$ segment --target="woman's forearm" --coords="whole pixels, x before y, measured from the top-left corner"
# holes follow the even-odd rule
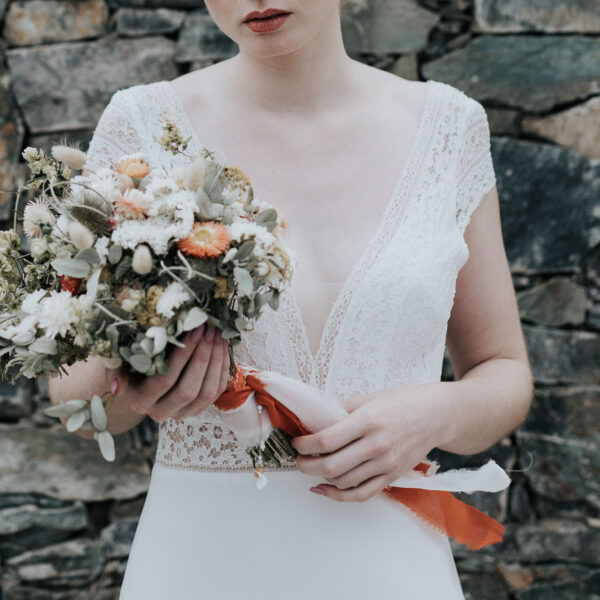
[[[105,393],[109,391],[105,376],[105,367],[100,357],[90,357],[85,361],[80,361],[67,368],[68,374],[49,379],[49,393],[52,404],[58,404],[73,398],[91,399],[92,395],[97,394],[102,397]],[[142,421],[146,415],[133,411],[128,400],[126,388],[124,393],[111,399],[106,409],[109,432],[114,435],[124,432],[134,427]],[[85,439],[93,439],[93,430],[86,430],[80,429],[75,432]],[[66,422],[65,417],[61,421]]]
[[[460,380],[452,382],[443,382],[453,391],[450,403],[447,396],[442,397],[436,410],[441,417],[442,426],[440,436],[442,441],[436,447],[448,452],[465,455],[475,454],[486,450],[512,432],[525,420],[532,402],[534,385],[529,367],[520,360],[508,358],[495,358],[481,363],[468,371]]]

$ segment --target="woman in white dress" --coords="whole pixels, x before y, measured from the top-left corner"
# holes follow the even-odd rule
[[[503,242],[487,120],[482,105],[454,87],[437,81],[412,82],[348,58],[341,37],[339,0],[278,0],[276,6],[263,0],[205,1],[217,25],[240,46],[237,56],[170,81],[136,85],[116,92],[102,115],[89,148],[89,169],[113,164],[124,154],[145,150],[153,167],[174,158],[158,152],[154,137],[160,134],[160,117],[168,114],[190,138],[191,149],[219,150],[250,175],[256,195],[282,212],[290,225],[287,240],[299,259],[293,287],[282,294],[278,311],[268,309],[235,350],[235,360],[294,377],[323,389],[332,402],[339,402],[351,413],[337,425],[293,440],[299,456],[267,471],[269,486],[256,490],[251,459],[212,405],[226,387],[229,361],[219,334],[201,328],[170,356],[170,373],[133,384],[122,371],[107,371],[96,358],[72,366],[67,377],[50,381],[52,402],[110,388],[120,401],[112,404],[108,425],[113,433],[125,432],[148,415],[160,423],[158,447],[148,494],[128,561],[121,593],[122,600],[213,599],[397,598],[451,600],[464,598],[448,538],[380,491],[427,456],[434,447],[463,455],[484,451],[516,428],[525,419],[532,397],[532,378]],[[440,382],[445,343],[449,350],[456,382]],[[280,17],[247,20],[273,7]]]

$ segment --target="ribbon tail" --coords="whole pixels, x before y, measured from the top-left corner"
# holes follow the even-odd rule
[[[396,501],[401,502],[420,518],[427,522],[441,532],[453,538],[458,542],[464,544],[473,550],[477,550],[485,546],[503,541],[504,526],[478,509],[456,498],[451,492],[443,491],[396,487],[392,486],[383,490],[386,495]]]

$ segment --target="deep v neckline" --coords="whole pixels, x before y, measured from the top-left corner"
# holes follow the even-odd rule
[[[434,105],[434,88],[435,80],[425,80],[426,91],[418,122],[413,134],[406,157],[394,185],[392,193],[377,223],[376,227],[335,297],[321,333],[316,355],[312,353],[305,323],[293,287],[289,284],[281,294],[279,310],[283,312],[288,326],[299,377],[304,381],[323,388],[329,376],[329,363],[345,311],[360,281],[360,274],[364,273],[373,262],[381,249],[385,244],[380,242],[381,235],[393,212],[403,191],[407,192],[410,183],[414,177],[418,160],[423,152],[425,127],[430,121],[429,116]],[[176,109],[177,115],[185,125],[192,140],[202,148],[205,147],[178,95],[169,80],[162,80],[163,84]]]

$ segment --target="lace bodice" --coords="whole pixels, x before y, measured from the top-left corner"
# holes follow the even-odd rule
[[[490,148],[490,132],[485,110],[479,102],[449,84],[428,79],[426,100],[411,148],[392,195],[374,233],[340,290],[328,317],[317,354],[313,357],[292,286],[283,291],[277,312],[266,306],[263,315],[234,350],[235,360],[303,380],[324,390],[332,402],[392,386],[440,381],[448,320],[452,309],[457,274],[470,255],[463,235],[475,206],[496,183]],[[166,81],[135,85],[115,92],[99,120],[88,150],[88,164],[93,167],[114,165],[121,155],[145,150],[152,167],[175,164],[182,158],[161,150],[155,139],[161,135],[161,116],[169,115],[180,127],[193,152],[203,146],[171,85]],[[216,409],[210,406],[200,416],[178,421],[169,418],[160,424],[156,461],[168,466],[212,470],[253,470],[252,462],[234,432],[221,423]],[[296,469],[295,461],[287,461],[281,468]]]

